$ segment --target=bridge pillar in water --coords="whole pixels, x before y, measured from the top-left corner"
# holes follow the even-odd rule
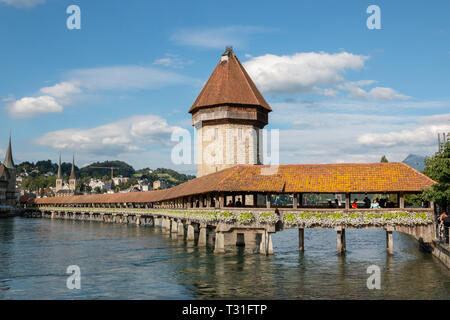
[[[176,220],[174,219],[170,219],[171,223],[171,233],[178,233],[178,224]]]
[[[302,252],[304,251],[304,228],[300,228],[298,229],[299,239],[299,251]]]
[[[183,236],[184,238],[184,225],[182,221],[180,219],[177,224],[177,226],[178,236]]]
[[[206,246],[207,240],[207,229],[206,224],[200,224],[199,231],[198,246]]]
[[[194,226],[189,222],[187,222],[187,234],[186,239],[189,241],[193,241],[195,238],[195,233]]]
[[[389,255],[393,255],[394,253],[393,235],[393,228],[391,227],[387,227],[386,230],[386,248],[387,252]]]
[[[55,217],[55,213],[53,210],[51,213],[51,219],[54,219]]]
[[[169,232],[170,230],[170,222],[166,217],[162,217],[162,222],[161,224],[163,233],[164,232]]]
[[[153,218],[153,226],[156,227],[161,227],[161,222],[160,218],[159,218],[155,216]]]
[[[140,225],[141,223],[141,219],[139,215],[136,215],[136,225]]]
[[[273,255],[273,251],[272,236],[270,232],[264,231],[261,235],[260,250],[260,254],[267,255]]]
[[[345,232],[345,228],[341,227],[336,227],[335,230],[337,233],[337,252],[338,254],[342,254],[346,252],[346,243]]]
[[[225,251],[225,237],[223,232],[216,232],[215,242],[215,246],[214,253],[224,253]]]

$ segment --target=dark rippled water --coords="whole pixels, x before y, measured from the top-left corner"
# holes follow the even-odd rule
[[[305,253],[300,255],[297,250],[297,230],[286,230],[273,236],[275,255],[267,257],[247,252],[243,249],[234,249],[222,255],[214,255],[211,248],[198,248],[176,237],[172,238],[151,227],[141,227],[93,222],[14,218],[10,219],[0,219],[0,299],[218,299],[222,298],[259,299],[450,299],[450,272],[437,259],[419,250],[416,241],[407,235],[394,233],[395,256],[390,258],[385,251],[385,234],[383,230],[347,230],[347,254],[343,257],[336,255],[336,233],[332,230],[310,229],[305,230]],[[81,290],[71,290],[66,287],[66,268],[70,265],[78,265],[81,270]],[[381,290],[369,290],[365,284],[369,275],[365,272],[370,265],[378,265],[381,269]]]

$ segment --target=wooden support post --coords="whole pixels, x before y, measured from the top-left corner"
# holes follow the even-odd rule
[[[388,227],[387,229],[386,227],[386,246],[387,252],[389,255],[393,255],[394,253],[393,235],[393,229],[392,227]]]
[[[346,210],[350,209],[350,193],[346,193],[345,196],[345,208]]]
[[[398,194],[399,202],[399,207],[400,209],[404,209],[404,192],[403,194],[402,192]]]
[[[269,192],[267,195],[266,193],[266,208],[270,208],[271,206],[271,196]]]
[[[206,224],[201,224],[199,230],[200,228],[199,233],[198,244],[197,244],[199,247],[206,246],[207,239],[207,235],[206,232],[207,232],[206,228]]]
[[[246,195],[245,194],[241,194],[243,195],[242,196],[241,195],[242,199],[241,203],[242,201],[242,207],[245,207],[246,205]]]
[[[303,193],[299,193],[298,207],[303,207]]]
[[[222,208],[226,206],[225,199],[226,199],[224,193],[221,193],[219,197],[219,207]]]
[[[215,246],[214,253],[223,253],[225,252],[224,241],[224,233],[222,232],[216,232],[215,242]]]
[[[136,218],[136,225],[140,225],[141,224],[141,220],[139,215],[137,215]]]
[[[293,196],[293,209],[297,209],[298,207],[298,203],[297,194],[295,193],[291,196]]]
[[[338,254],[342,254],[345,253],[346,249],[345,238],[345,229],[340,226],[338,227],[336,227],[335,230],[337,233],[337,252]]]
[[[298,229],[299,239],[299,250],[300,252],[304,252],[304,228],[300,228]]]

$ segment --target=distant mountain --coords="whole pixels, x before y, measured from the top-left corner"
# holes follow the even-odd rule
[[[409,154],[402,162],[408,165],[421,172],[425,169],[425,165],[424,163],[425,157],[423,156],[411,154]]]

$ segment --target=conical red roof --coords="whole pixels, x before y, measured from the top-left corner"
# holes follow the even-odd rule
[[[270,112],[272,110],[249,76],[232,50],[227,47],[227,51],[222,55],[221,59],[204,87],[192,106],[189,111],[191,113],[197,108],[228,104],[247,105],[261,106]]]

